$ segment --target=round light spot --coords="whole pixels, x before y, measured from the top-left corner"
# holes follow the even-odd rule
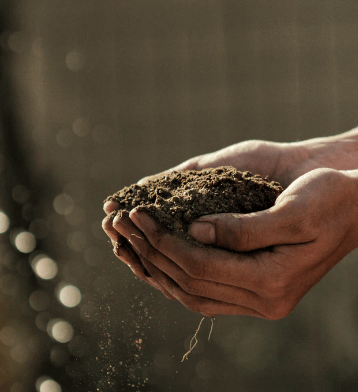
[[[71,196],[76,202],[80,202],[84,200],[85,198],[85,187],[83,183],[79,182],[70,182],[64,185],[63,192]]]
[[[39,391],[40,392],[61,392],[62,390],[59,384],[55,381],[51,379],[46,379],[48,380],[44,381],[40,384]]]
[[[21,345],[15,345],[10,351],[10,355],[12,359],[16,362],[20,364],[22,364],[28,361],[29,360],[31,355],[30,352],[25,346]]]
[[[61,367],[65,365],[66,361],[68,360],[69,354],[66,348],[62,345],[57,345],[52,348],[50,354],[50,360],[53,365],[57,367]]]
[[[41,331],[45,331],[47,330],[47,326],[50,321],[52,317],[52,316],[50,313],[46,312],[41,312],[36,316],[35,321],[37,328],[41,330]]]
[[[73,285],[67,285],[60,290],[59,295],[59,299],[64,306],[72,308],[77,306],[80,303],[81,299],[81,294],[79,289]]]
[[[29,253],[33,251],[35,249],[36,245],[36,239],[34,235],[32,233],[24,231],[25,232],[21,232],[16,236],[15,241],[15,245],[18,250],[23,253]]]
[[[50,304],[51,301],[49,295],[45,292],[40,290],[36,290],[30,295],[29,299],[29,303],[30,305],[34,310],[39,312],[44,310],[47,309]]]
[[[80,231],[76,231],[74,232],[69,234],[67,238],[67,244],[71,250],[78,252],[81,251],[86,247],[87,241],[86,235],[82,232]]]
[[[85,221],[86,214],[84,209],[82,207],[76,206],[76,207],[72,213],[68,215],[65,216],[65,218],[66,222],[73,226],[75,226],[79,225]]]
[[[40,256],[36,256],[32,262],[32,266],[34,271],[41,279],[48,280],[53,279],[57,274],[58,270],[57,263],[52,259],[44,255],[38,255]]]
[[[75,206],[74,199],[73,201],[72,197],[64,193],[63,193],[59,195],[54,199],[53,206],[56,212],[61,215],[67,215],[71,214]]]
[[[77,136],[82,137],[86,136],[90,131],[90,124],[88,119],[86,118],[80,117],[75,120],[72,126],[73,131]]]
[[[71,130],[69,129],[63,129],[59,131],[56,136],[56,141],[59,146],[63,148],[67,148],[71,146],[73,144],[74,136]]]
[[[83,67],[85,63],[85,59],[84,55],[80,52],[76,50],[74,50],[67,53],[65,62],[68,69],[74,72],[76,72],[80,71]]]
[[[47,328],[49,334],[56,340],[61,343],[67,343],[73,338],[74,332],[72,325],[66,321],[60,319],[56,319],[50,321]]]
[[[30,196],[30,192],[27,187],[26,187],[22,185],[18,185],[14,187],[12,191],[12,198],[17,202],[22,204],[26,202],[29,198]]]
[[[42,336],[38,335],[32,335],[27,342],[27,346],[32,353],[37,354],[38,354],[47,350],[46,344],[43,340]]]
[[[4,233],[8,230],[10,225],[10,221],[8,217],[4,212],[0,212],[0,234]]]
[[[0,340],[4,345],[8,346],[12,346],[16,344],[17,340],[17,333],[14,327],[6,326],[0,330]]]
[[[21,32],[15,32],[11,34],[8,39],[8,45],[10,49],[14,52],[19,53],[23,52],[23,51],[25,48],[26,43],[25,34]]]

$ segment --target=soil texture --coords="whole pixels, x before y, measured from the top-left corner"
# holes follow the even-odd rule
[[[269,180],[257,174],[253,175],[250,171],[241,172],[230,166],[222,166],[222,167],[206,169],[198,171],[191,170],[183,171],[175,171],[154,177],[143,185],[134,184],[124,188],[106,199],[105,201],[111,200],[119,203],[119,210],[112,213],[113,217],[120,211],[125,214],[137,207],[142,211],[146,212],[167,231],[187,237],[187,230],[191,222],[204,215],[224,213],[249,213],[263,210],[273,206],[277,197],[282,193],[283,189],[278,182]]]

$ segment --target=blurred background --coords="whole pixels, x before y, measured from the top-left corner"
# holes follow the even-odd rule
[[[137,280],[129,269],[118,262],[101,228],[103,199],[142,177],[169,168],[193,156],[248,139],[292,141],[341,133],[358,125],[358,2],[354,0],[123,0],[2,0],[0,7],[0,100],[0,390],[4,392],[174,391],[216,392],[220,391],[356,391],[358,387],[358,252],[354,252],[333,269],[300,303],[288,318],[275,322],[245,317],[217,316],[209,343],[210,320],[205,320],[198,335],[199,343],[186,362],[180,363],[201,318]]]

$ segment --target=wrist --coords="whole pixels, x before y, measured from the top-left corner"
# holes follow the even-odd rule
[[[322,167],[331,168],[337,170],[353,170],[358,169],[358,128],[338,135],[310,139],[291,144],[300,150],[303,159],[301,162],[307,166],[311,165],[314,168],[318,168]]]
[[[282,143],[283,152],[283,162],[280,163],[281,171],[279,175],[287,180],[288,184],[309,171],[319,168],[329,168],[337,170],[353,170],[358,169],[358,128],[339,135],[309,139],[303,141],[288,143]]]

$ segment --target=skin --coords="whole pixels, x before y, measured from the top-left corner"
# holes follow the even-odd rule
[[[169,299],[177,299],[188,309],[210,317],[219,314],[255,316],[271,320],[278,320],[288,315],[306,293],[316,284],[340,261],[358,245],[358,130],[353,130],[344,134],[293,143],[277,143],[253,140],[239,143],[216,152],[193,158],[170,170],[200,169],[230,164],[240,170],[249,170],[278,181],[286,188],[269,210],[248,214],[220,214],[201,217],[190,226],[189,234],[201,243],[212,246],[201,248],[164,232],[147,214],[133,210],[127,219],[117,215],[113,221],[107,215],[119,206],[114,202],[107,202],[104,207],[107,216],[103,222],[103,228],[114,244],[117,256],[130,266],[139,277],[163,292]],[[115,244],[123,236],[133,246],[123,249]],[[145,177],[139,183],[147,181],[150,177]],[[145,270],[152,276],[146,277]]]

